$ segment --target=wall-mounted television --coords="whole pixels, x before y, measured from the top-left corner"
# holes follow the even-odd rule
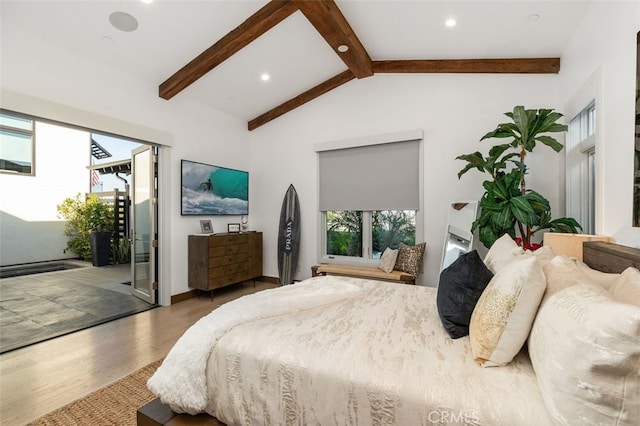
[[[181,160],[181,215],[248,215],[248,172],[186,160]]]

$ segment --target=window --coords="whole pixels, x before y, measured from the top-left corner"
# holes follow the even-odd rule
[[[582,226],[585,233],[595,234],[596,204],[596,172],[597,156],[595,143],[597,130],[596,123],[597,114],[595,102],[593,101],[571,120],[569,128],[569,135],[567,171],[572,173],[573,177],[571,192],[573,202],[568,205],[568,215],[577,219]]]
[[[13,113],[2,111],[0,114],[0,172],[21,174],[28,175],[34,175],[34,121]]]
[[[343,256],[370,259],[379,259],[384,251],[388,247],[396,249],[402,243],[409,245],[415,245],[415,231],[416,211],[406,210],[389,210],[385,211],[330,211],[324,212],[326,229],[325,238],[326,244],[325,248],[327,257]]]
[[[416,229],[421,230],[419,210],[420,177],[420,140],[423,135],[420,131],[419,135],[403,134],[393,141],[394,135],[387,135],[390,139],[378,140],[369,144],[360,142],[354,146],[344,143],[331,143],[328,148],[315,149],[319,153],[320,261],[327,262],[337,260],[349,263],[373,263],[387,247],[396,248],[402,243],[413,246],[416,242]]]

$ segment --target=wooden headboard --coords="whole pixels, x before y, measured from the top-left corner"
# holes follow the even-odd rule
[[[607,242],[593,241],[583,243],[583,262],[592,268],[603,272],[614,273],[620,273],[629,267],[634,267],[640,270],[640,249]]]

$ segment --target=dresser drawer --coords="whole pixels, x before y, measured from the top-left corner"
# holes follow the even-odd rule
[[[249,246],[246,244],[238,245],[240,244],[228,244],[230,245],[210,246],[209,249],[209,256],[210,258],[228,255],[240,253],[247,253],[249,250]]]
[[[212,236],[209,240],[209,247],[218,247],[218,246],[243,244],[244,245],[248,244],[248,234],[228,234],[226,235],[220,235]]]
[[[237,273],[231,274],[216,278],[210,277],[209,280],[209,285],[208,289],[213,289],[222,287],[227,285],[236,283],[241,282],[245,280],[246,272],[239,272]]]
[[[249,254],[247,253],[241,253],[230,255],[225,256],[213,257],[209,259],[209,268],[219,267],[220,266],[239,263],[247,263],[249,258]]]
[[[228,264],[216,267],[209,268],[209,278],[219,278],[228,275],[236,274],[242,272],[248,271],[248,264],[245,262],[242,263]]]

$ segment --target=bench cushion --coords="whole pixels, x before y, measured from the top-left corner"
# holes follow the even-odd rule
[[[318,274],[332,274],[368,278],[393,281],[399,281],[413,283],[415,282],[415,277],[411,274],[402,271],[394,270],[388,273],[376,267],[357,266],[340,264],[320,264],[316,269]]]

